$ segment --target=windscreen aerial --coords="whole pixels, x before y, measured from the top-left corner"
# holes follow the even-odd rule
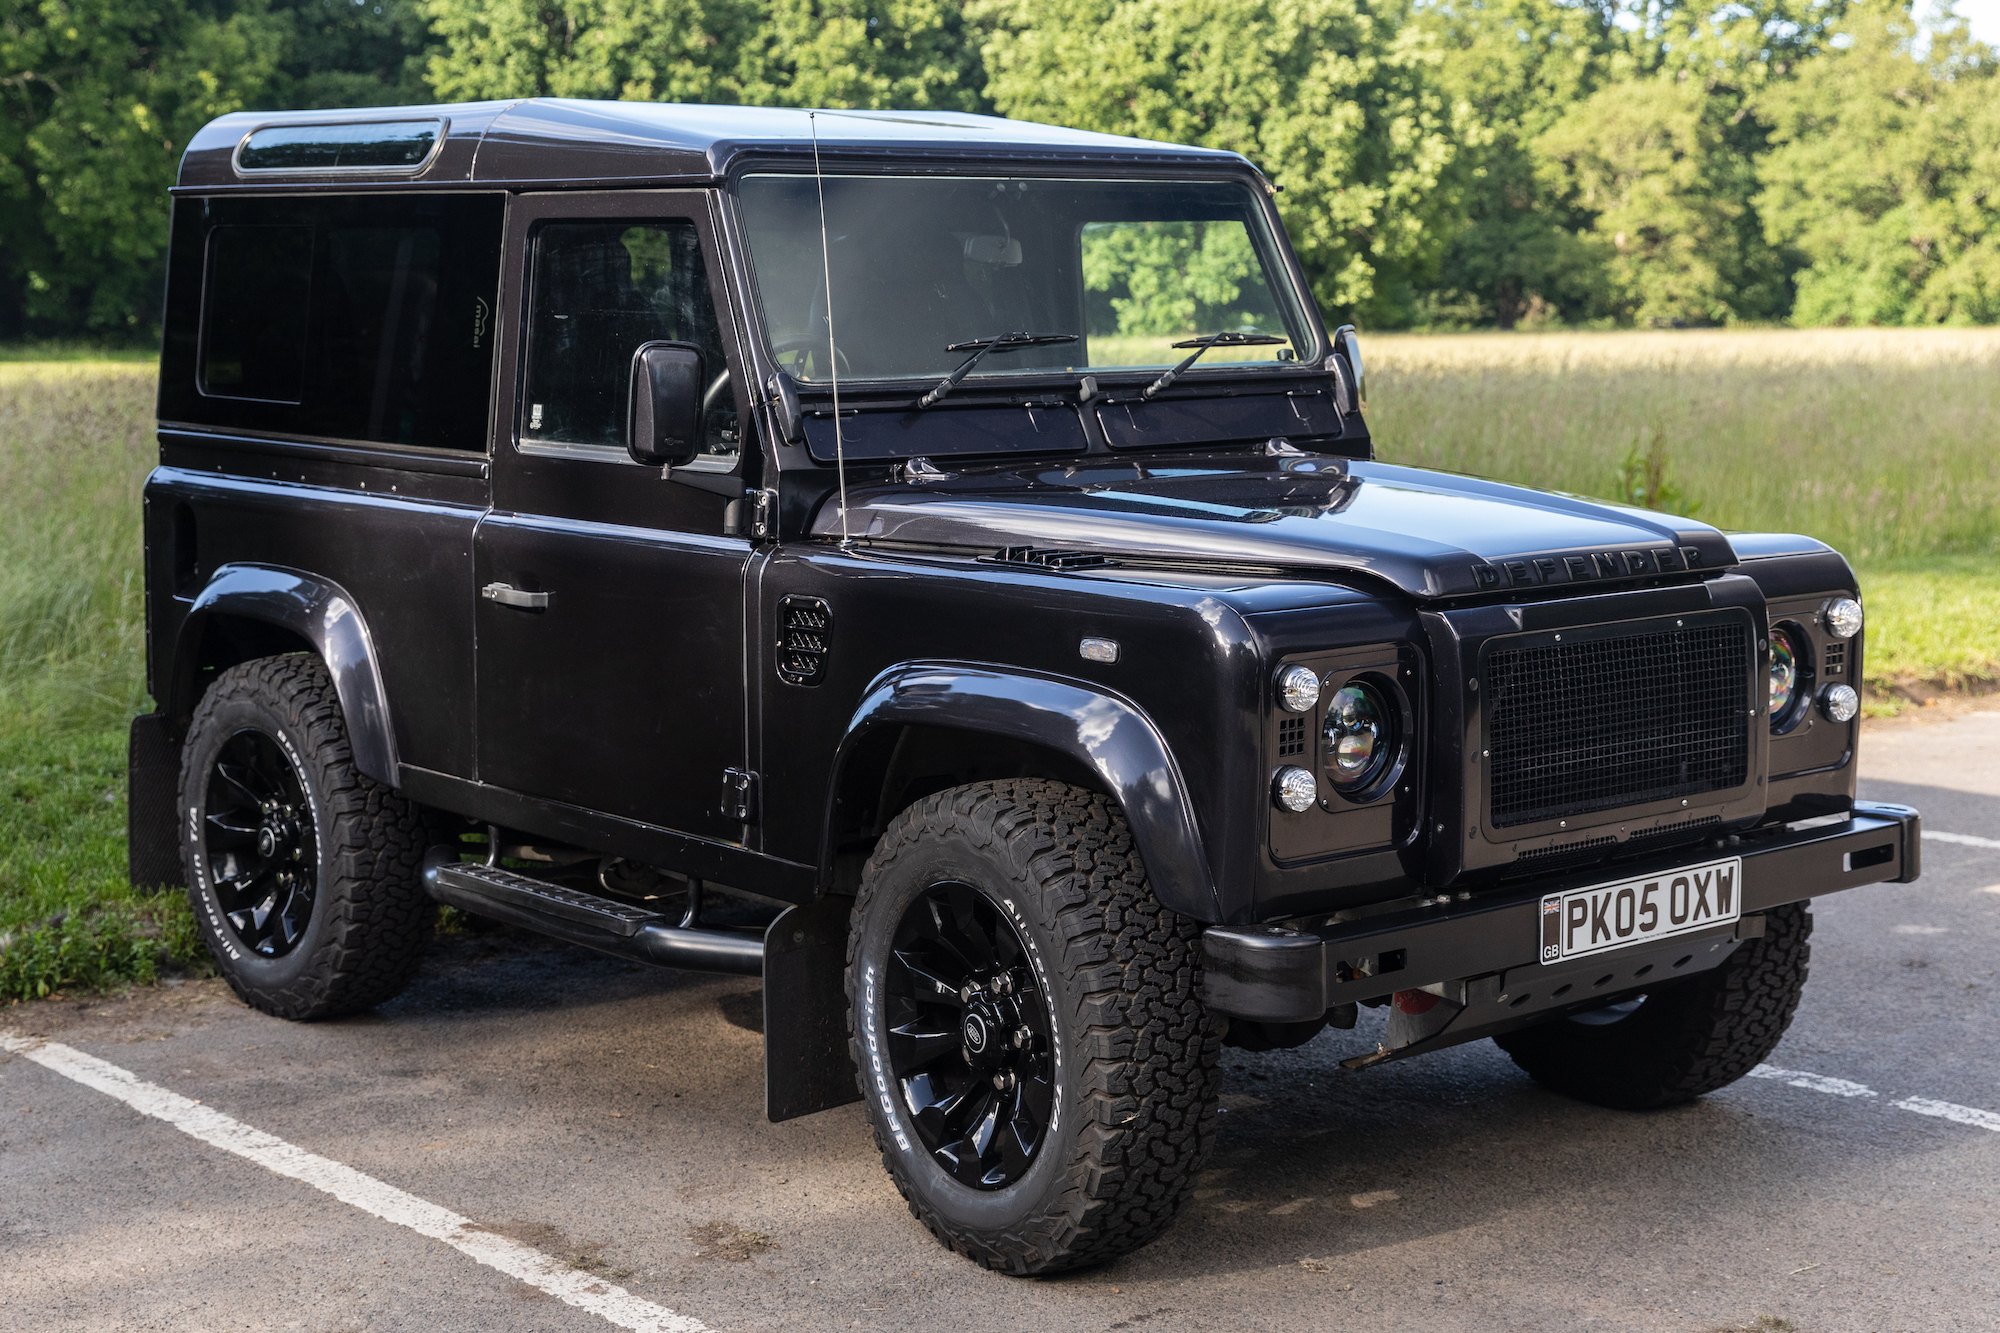
[[[1171,369],[1186,360],[1193,340],[1232,335],[1207,347],[1181,387],[1194,385],[1203,373],[1249,363],[1271,368],[1314,356],[1314,337],[1258,197],[1247,183],[1192,182],[755,174],[741,180],[738,191],[772,353],[795,378],[807,386],[958,375],[968,386],[995,378]],[[837,351],[828,339],[829,288],[841,315]]]

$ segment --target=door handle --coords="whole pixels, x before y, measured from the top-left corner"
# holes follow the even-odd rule
[[[481,591],[481,595],[485,598],[507,606],[533,610],[547,609],[552,595],[548,592],[530,592],[517,589],[507,583],[495,582],[487,584]]]

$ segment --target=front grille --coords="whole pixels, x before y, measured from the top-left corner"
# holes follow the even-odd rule
[[[1622,636],[1495,650],[1487,655],[1485,677],[1491,827],[1502,828],[1741,786],[1747,780],[1752,715],[1750,691],[1751,641],[1748,625],[1736,620]]]

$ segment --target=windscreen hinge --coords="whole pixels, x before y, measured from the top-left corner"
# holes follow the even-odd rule
[[[759,777],[756,773],[727,767],[723,772],[721,810],[724,819],[734,823],[753,824],[758,822],[758,799]]]

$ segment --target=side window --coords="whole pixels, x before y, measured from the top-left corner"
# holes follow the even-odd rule
[[[498,196],[379,195],[199,200],[176,208],[161,392],[162,420],[374,443],[484,451],[494,359],[492,319],[498,284],[503,202]]]
[[[658,340],[685,342],[700,348],[705,361],[704,454],[729,461],[739,452],[738,423],[718,322],[696,228],[691,222],[550,222],[535,232],[520,439],[526,444],[598,447],[623,453],[631,362],[639,345]]]
[[[202,318],[203,334],[199,378],[204,394],[275,403],[298,404],[305,379],[307,326],[313,263],[313,228],[305,226],[221,226],[210,232],[206,269],[209,274]]]

